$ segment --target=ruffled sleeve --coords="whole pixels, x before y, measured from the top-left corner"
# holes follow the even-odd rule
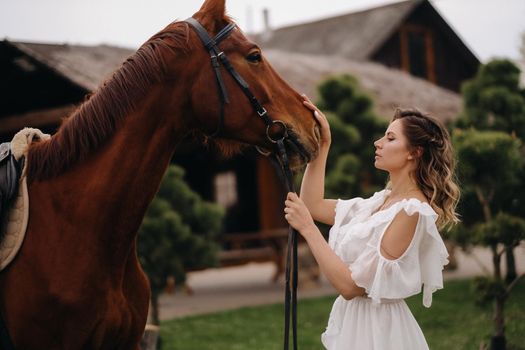
[[[358,197],[347,200],[338,199],[336,204],[335,211],[334,225],[331,228],[329,232],[329,245],[334,249],[336,241],[337,241],[339,232],[342,224],[348,222],[358,209],[358,203],[362,202],[364,199],[360,197]]]
[[[419,251],[419,257],[421,264],[421,272],[423,287],[423,305],[426,307],[430,307],[432,302],[432,294],[437,290],[443,288],[443,277],[442,275],[443,267],[449,263],[448,258],[449,254],[435,224],[436,215],[435,219],[425,221],[426,226],[425,235],[423,236]]]
[[[375,214],[370,218],[371,232],[370,238],[365,247],[356,259],[349,266],[354,282],[359,286],[365,289],[368,295],[375,303],[379,303],[386,299],[403,299],[419,293],[423,284],[423,304],[426,308],[431,306],[433,292],[443,287],[442,272],[443,268],[448,262],[448,254],[435,224],[437,215],[429,205],[416,199],[402,200],[389,208]],[[419,214],[418,222],[412,240],[402,256],[394,260],[386,259],[380,252],[380,243],[387,228],[395,217],[402,209],[409,215]]]

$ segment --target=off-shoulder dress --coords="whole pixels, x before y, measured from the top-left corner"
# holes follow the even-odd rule
[[[347,200],[338,200],[335,211],[335,221],[329,233],[329,245],[350,269],[353,279],[358,286],[365,288],[367,296],[346,300],[341,296],[337,297],[333,305],[326,330],[321,337],[323,345],[329,350],[416,350],[429,349],[420,327],[403,299],[423,291],[423,306],[431,307],[433,291],[443,288],[442,270],[447,263],[448,254],[436,225],[437,214],[428,203],[412,198],[402,200],[383,210],[378,210],[384,202],[390,190],[383,190],[366,199],[358,198]],[[393,261],[381,255],[380,244],[382,237],[390,223],[402,209],[409,215],[418,214],[418,222],[411,242],[403,255]]]

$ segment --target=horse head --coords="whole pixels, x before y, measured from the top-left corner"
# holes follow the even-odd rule
[[[205,136],[219,130],[214,140],[225,153],[234,153],[247,145],[256,145],[260,150],[273,151],[275,148],[267,134],[281,133],[285,124],[289,136],[285,141],[290,152],[291,164],[295,166],[302,164],[316,156],[319,142],[319,127],[310,110],[305,107],[301,95],[286,83],[272,67],[265,57],[260,47],[252,41],[238,28],[233,29],[217,46],[222,51],[237,73],[247,84],[250,90],[267,112],[267,116],[272,120],[282,121],[269,129],[257,112],[237,81],[227,71],[221,62],[221,78],[228,96],[228,101],[221,104],[221,89],[217,83],[217,77],[210,60],[210,54],[197,33],[185,22],[174,22],[166,28],[167,32],[173,26],[186,25],[186,38],[185,63],[183,73],[188,82],[187,89],[187,105],[188,113],[185,113],[185,124],[190,130],[202,132]],[[206,0],[199,11],[193,15],[207,33],[211,39],[224,28],[234,22],[225,14],[225,0]],[[180,79],[180,68],[177,74]]]

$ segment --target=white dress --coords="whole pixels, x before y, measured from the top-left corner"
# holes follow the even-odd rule
[[[448,262],[448,254],[435,223],[438,216],[429,204],[413,198],[403,200],[384,210],[376,211],[384,202],[390,190],[383,190],[366,199],[358,198],[347,200],[337,200],[335,221],[329,235],[329,245],[351,270],[353,280],[357,285],[366,289],[367,297],[357,297],[347,301],[340,295],[334,302],[326,330],[321,337],[323,345],[329,350],[414,350],[429,349],[423,333],[405,302],[404,298],[420,293],[423,288],[423,304],[426,308],[431,306],[433,291],[443,288],[442,269]],[[412,241],[402,256],[394,260],[385,259],[381,254],[379,246],[384,233],[393,219],[403,209],[409,216],[419,212],[419,218]]]

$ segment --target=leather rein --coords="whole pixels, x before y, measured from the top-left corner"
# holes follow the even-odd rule
[[[283,140],[289,137],[286,125],[283,121],[271,119],[268,115],[267,111],[257,99],[250,89],[249,86],[233,67],[223,51],[217,46],[220,42],[229,36],[236,26],[233,22],[228,24],[212,38],[208,34],[205,28],[195,19],[191,17],[183,21],[189,24],[200,38],[205,48],[210,54],[212,68],[215,74],[217,84],[220,95],[220,107],[218,127],[211,137],[218,136],[224,124],[224,105],[230,103],[225,85],[221,73],[221,64],[237,83],[250,102],[258,116],[262,118],[266,126],[266,135],[269,141],[276,144],[278,152],[276,156],[283,172],[288,192],[295,192],[292,174]],[[285,271],[285,318],[284,341],[284,349],[288,350],[289,346],[290,311],[292,319],[293,349],[297,350],[297,283],[298,279],[297,248],[297,231],[289,226],[288,240]],[[279,127],[278,137],[272,137],[271,130]],[[293,279],[290,286],[290,274]],[[260,153],[261,149],[257,148]]]

